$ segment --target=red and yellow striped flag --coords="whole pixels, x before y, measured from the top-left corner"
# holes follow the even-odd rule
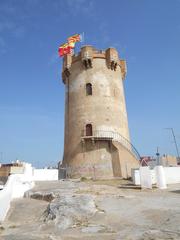
[[[59,56],[62,57],[65,55],[70,54],[72,53],[72,49],[76,48],[75,47],[75,43],[78,42],[80,42],[82,39],[82,35],[80,34],[76,34],[68,38],[68,42],[64,44],[60,45],[59,50],[58,48]]]
[[[80,42],[82,38],[81,34],[76,34],[68,38],[68,43],[73,43]]]
[[[73,53],[72,52],[72,47],[68,44],[70,43],[66,43],[61,45],[60,46],[58,50],[59,56],[62,57],[65,55]]]

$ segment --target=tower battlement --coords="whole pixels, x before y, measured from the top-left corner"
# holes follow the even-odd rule
[[[85,69],[93,68],[93,60],[96,59],[105,59],[106,61],[107,68],[113,70],[111,71],[116,71],[116,70],[118,66],[121,70],[122,78],[124,81],[127,71],[126,61],[122,59],[119,58],[117,50],[114,48],[109,48],[104,51],[102,50],[98,50],[88,45],[89,46],[84,46],[82,47],[80,52],[76,55],[72,55],[72,57],[69,53],[68,55],[64,56],[63,62],[62,77],[63,82],[66,83],[66,78],[68,78],[71,73],[71,66],[78,61],[80,61]]]

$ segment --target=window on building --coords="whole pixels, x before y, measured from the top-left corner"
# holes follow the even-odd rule
[[[92,124],[87,124],[86,127],[86,136],[92,136],[93,135],[92,130]]]
[[[88,95],[92,95],[92,84],[91,83],[87,83],[86,86],[86,93],[87,97]]]

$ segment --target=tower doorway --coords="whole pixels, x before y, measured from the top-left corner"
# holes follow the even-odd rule
[[[92,124],[87,124],[86,127],[86,136],[92,136],[93,135],[92,128]]]

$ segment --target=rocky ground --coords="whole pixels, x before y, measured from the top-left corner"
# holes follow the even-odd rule
[[[160,190],[156,189],[150,190],[140,190],[139,188],[132,186],[130,182],[120,180],[94,181],[66,180],[68,181],[44,182],[37,182],[35,188],[26,193],[25,198],[12,201],[11,208],[5,221],[0,226],[0,239],[5,240],[77,240],[85,239],[86,240],[96,240],[100,239],[107,240],[119,239],[126,240],[153,240],[180,239],[180,185],[172,185],[166,190]]]

